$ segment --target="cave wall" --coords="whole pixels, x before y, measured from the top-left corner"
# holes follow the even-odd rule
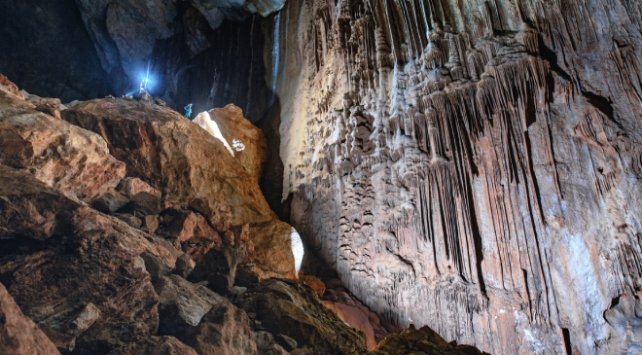
[[[65,101],[103,96],[110,92],[111,88],[105,72],[102,68],[91,40],[82,22],[80,13],[73,0],[28,0],[22,1],[0,0],[0,71],[18,83],[26,90],[37,95],[58,97]]]
[[[0,70],[27,91],[43,96],[59,97],[64,101],[100,97],[110,94],[116,96],[136,93],[148,67],[150,73],[149,92],[179,110],[188,103],[194,103],[195,110],[205,110],[234,103],[242,107],[247,115],[255,122],[263,118],[273,100],[273,96],[264,83],[263,50],[261,19],[283,7],[284,0],[258,1],[196,0],[188,1],[154,0],[30,0],[17,2],[6,0],[0,0]]]
[[[640,290],[642,281],[642,3],[631,0],[504,0],[486,1],[412,0],[406,1],[368,0],[311,1],[289,0],[266,33],[266,78],[280,99],[280,154],[285,167],[282,199],[291,199],[291,223],[337,272],[348,288],[372,309],[400,325],[428,325],[449,340],[472,344],[495,354],[578,352],[584,354],[637,352],[642,341]]]

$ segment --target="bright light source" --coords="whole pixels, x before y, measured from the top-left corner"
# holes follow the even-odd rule
[[[150,62],[148,62],[146,70],[140,73],[139,72],[140,88],[145,90],[148,91],[152,89],[156,82],[154,75],[150,75]]]

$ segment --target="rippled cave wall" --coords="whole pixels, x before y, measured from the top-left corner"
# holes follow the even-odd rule
[[[280,153],[285,166],[284,197],[291,197],[291,221],[317,252],[338,271],[345,284],[372,309],[401,324],[428,325],[448,339],[475,345],[493,353],[635,353],[642,343],[642,249],[642,4],[636,0],[500,0],[490,1],[406,0],[359,0],[317,1],[290,0],[273,20],[266,51],[268,81],[281,98]]]

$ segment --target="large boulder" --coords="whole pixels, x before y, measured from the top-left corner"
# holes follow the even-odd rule
[[[242,295],[239,302],[240,306],[250,314],[257,328],[266,330],[280,339],[282,344],[291,348],[294,353],[345,354],[367,354],[365,338],[362,334],[348,326],[322,305],[313,290],[302,285],[286,280],[271,279],[252,288]]]
[[[122,99],[99,99],[80,103],[63,112],[63,118],[71,123],[98,133],[107,141],[110,150],[115,157],[127,164],[127,175],[140,178],[162,192],[163,205],[167,208],[190,209],[204,215],[220,233],[249,223],[251,231],[250,238],[260,251],[255,259],[256,270],[268,276],[294,276],[293,258],[290,246],[290,227],[279,221],[268,205],[258,185],[258,164],[253,164],[254,168],[246,169],[242,161],[230,154],[223,143],[198,126],[171,109],[148,102]],[[241,120],[239,137],[261,137],[256,131],[249,133],[248,122]],[[226,123],[226,132],[232,132],[234,125]],[[252,155],[260,156],[259,148]]]
[[[235,105],[231,104],[221,108],[216,108],[208,112],[214,122],[216,122],[223,136],[232,147],[236,158],[249,174],[255,176],[257,180],[261,177],[263,167],[266,157],[267,143],[262,131],[251,123],[248,119],[244,117],[242,109]]]
[[[4,354],[27,355],[49,355],[60,354],[55,346],[47,336],[40,330],[36,324],[24,315],[4,286],[0,283],[0,353]]]
[[[97,134],[73,125],[48,114],[42,113],[47,107],[47,103],[52,101],[27,96],[6,79],[0,85],[0,163],[32,173],[35,177],[72,198],[88,201],[115,187],[125,175],[125,165],[110,155],[106,142]],[[60,114],[54,108],[50,113]]]
[[[28,174],[0,165],[0,201],[20,201],[44,194],[53,203],[40,207],[44,216],[52,216],[51,227],[33,231],[24,228],[24,223],[3,223],[4,238],[0,243],[0,277],[25,314],[36,322],[60,350],[70,351],[77,347],[84,353],[112,349],[137,339],[145,338],[155,333],[158,326],[157,298],[144,262],[140,255],[144,253],[152,255],[169,269],[173,268],[179,253],[168,242],[135,229],[119,220],[73,202]],[[15,221],[27,221],[34,213],[28,208],[23,209],[5,205],[0,208],[0,219],[7,220],[7,214]]]
[[[175,336],[186,344],[192,347],[200,354],[257,354],[257,346],[246,314],[225,298],[202,286],[191,283],[176,275],[172,275],[162,278],[156,287],[160,298],[160,310],[161,322],[160,333]]]

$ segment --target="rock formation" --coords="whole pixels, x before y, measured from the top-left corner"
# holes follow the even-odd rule
[[[285,167],[283,200],[291,200],[291,221],[307,242],[308,249],[318,250],[346,286],[372,310],[403,326],[429,326],[447,339],[474,345],[488,352],[504,354],[553,353],[632,353],[639,351],[640,319],[642,276],[642,173],[642,5],[637,1],[618,0],[528,1],[313,1],[289,0],[266,34],[266,67],[275,69],[268,76],[280,99],[280,154]]]
[[[409,329],[378,344],[382,352],[468,351],[446,343],[451,340],[497,354],[568,353],[637,353],[642,341],[642,147],[642,4],[635,0],[272,0],[113,0],[62,2],[35,0],[28,4],[0,4],[0,22],[5,25],[0,40],[0,68],[39,93],[53,92],[65,101],[103,96],[109,89],[118,96],[137,88],[146,67],[158,77],[154,94],[176,109],[192,102],[209,133],[158,101],[105,98],[67,104],[25,93],[0,76],[0,243],[0,280],[32,325],[11,309],[12,318],[28,330],[15,344],[23,350],[43,333],[60,349],[112,350],[117,353],[205,352],[235,347],[249,353],[300,351],[361,352],[372,347],[396,326]],[[293,281],[263,281],[271,277],[295,278],[290,235],[299,232],[306,247],[301,278],[338,317],[364,332],[364,339],[324,311],[309,291]],[[51,295],[41,307],[35,300],[34,283]],[[298,314],[302,308],[325,319],[320,324]],[[293,328],[287,335],[275,331],[276,318]],[[245,334],[241,343],[230,345],[229,333]],[[292,305],[295,314],[275,314]],[[270,311],[249,308],[269,303]],[[328,339],[344,339],[343,346]]]
[[[4,76],[0,77],[0,352],[4,354],[264,354],[369,353],[364,335],[325,307],[314,290],[294,279],[294,259],[291,242],[292,226],[278,220],[268,206],[258,186],[265,143],[259,130],[243,117],[240,109],[232,106],[211,111],[221,125],[222,136],[242,140],[246,149],[230,155],[221,141],[173,110],[150,101],[111,98],[61,105],[58,100],[35,97],[21,90]],[[420,349],[426,341],[436,353],[444,352],[479,354],[478,350],[458,347],[436,337],[398,335],[407,347]],[[398,354],[395,342],[376,353]]]

